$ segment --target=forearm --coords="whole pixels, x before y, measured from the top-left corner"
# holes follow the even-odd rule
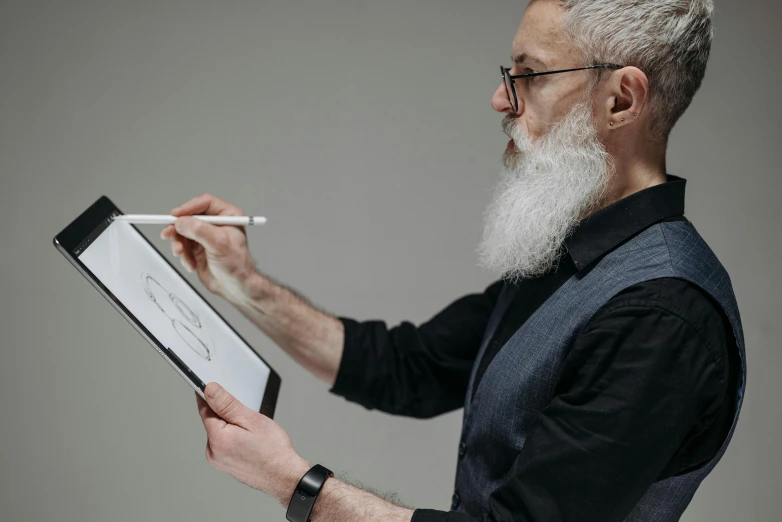
[[[373,520],[381,520],[391,522],[411,522],[413,510],[401,507],[378,497],[366,491],[338,480],[328,479],[325,484],[314,507],[311,518],[313,522],[345,522]]]
[[[334,384],[341,359],[344,341],[343,325],[337,318],[315,308],[307,300],[291,290],[258,273],[253,273],[244,283],[245,291],[242,297],[232,301],[233,305],[295,360],[317,377],[332,385]]]
[[[347,522],[373,520],[381,520],[389,522],[410,522],[413,515],[413,510],[399,506],[363,490],[332,477],[325,482],[315,503],[310,518],[313,522]],[[288,479],[287,484],[294,486],[287,492],[277,497],[286,510],[298,480],[294,481]]]

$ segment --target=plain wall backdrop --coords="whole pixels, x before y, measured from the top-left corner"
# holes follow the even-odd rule
[[[250,248],[258,266],[332,313],[364,319],[423,322],[458,297],[483,290],[496,276],[478,268],[476,252],[485,207],[498,180],[505,137],[489,103],[527,2],[508,1],[402,0],[132,1],[3,1],[0,5],[0,333],[0,521],[44,521],[285,520],[277,501],[212,468],[205,459],[205,436],[192,390],[53,247],[50,239],[102,193],[110,196],[124,212],[161,213],[206,190],[270,220],[268,225],[249,229]],[[743,319],[749,366],[748,389],[737,432],[725,456],[694,497],[684,522],[781,520],[782,438],[780,322],[780,181],[782,112],[779,101],[782,9],[777,1],[718,0],[712,55],[704,85],[671,137],[667,170],[688,179],[686,213],[730,273]],[[454,477],[462,410],[424,421],[368,411],[327,392],[328,386],[301,368],[226,303],[210,295],[211,301],[283,376],[277,421],[288,431],[299,454],[418,507],[448,509]],[[147,235],[172,259],[169,248],[152,226]]]

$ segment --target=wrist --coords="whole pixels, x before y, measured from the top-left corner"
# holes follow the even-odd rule
[[[272,298],[274,284],[266,277],[261,274],[256,268],[247,271],[237,279],[238,287],[242,289],[234,298],[229,300],[235,307],[242,308],[257,307],[259,303],[266,301]]]
[[[279,501],[283,508],[287,508],[290,502],[292,496],[301,478],[309,471],[312,466],[308,461],[298,456],[295,460],[286,463],[280,474],[280,478],[275,482],[280,485],[278,491],[272,493]]]

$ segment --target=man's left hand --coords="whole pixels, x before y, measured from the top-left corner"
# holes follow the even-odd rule
[[[206,401],[196,393],[199,413],[207,433],[206,459],[216,468],[228,473],[244,484],[274,496],[286,506],[299,480],[312,466],[298,455],[294,449],[290,438],[281,426],[268,417],[250,409],[216,383],[209,383],[205,389]]]

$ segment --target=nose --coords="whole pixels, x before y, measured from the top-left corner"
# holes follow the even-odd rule
[[[522,104],[519,99],[519,111],[514,111],[511,103],[509,100],[507,91],[503,83],[500,83],[493,96],[492,95],[491,104],[493,109],[498,112],[503,113],[512,114],[515,112],[521,112]]]

